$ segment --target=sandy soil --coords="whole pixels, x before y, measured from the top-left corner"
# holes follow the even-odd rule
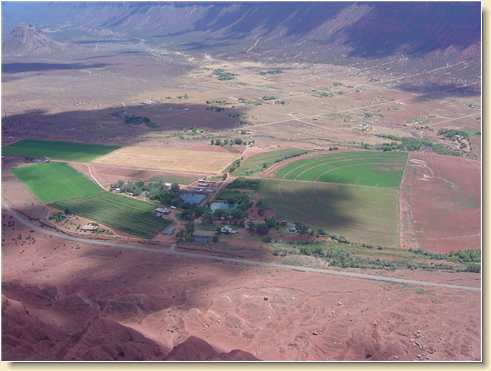
[[[2,350],[4,360],[28,359],[33,360],[154,360],[175,359],[198,360],[221,359],[244,360],[475,360],[480,358],[480,295],[475,292],[434,288],[421,290],[416,287],[404,286],[281,269],[251,267],[136,251],[89,247],[79,243],[69,243],[35,233],[15,222],[4,213],[3,239],[2,282],[3,295],[2,318],[4,324]],[[426,273],[425,278],[439,277],[446,282],[455,280],[450,276]],[[474,280],[476,275],[461,274],[460,281]]]
[[[461,249],[480,249],[481,243],[480,216],[481,195],[480,180],[480,162],[449,156],[442,156],[430,153],[410,153],[401,188],[401,246],[407,248],[420,248],[436,252],[449,252]]]
[[[234,160],[239,157],[235,154],[231,153],[220,148],[209,146],[204,150],[196,150],[193,148],[176,148],[156,146],[127,146],[95,160],[94,163],[110,165],[126,164],[137,169],[148,169],[166,171],[177,171],[202,174],[218,174]]]

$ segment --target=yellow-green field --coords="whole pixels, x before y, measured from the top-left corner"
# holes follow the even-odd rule
[[[326,231],[343,235],[350,240],[389,247],[399,247],[399,193],[396,189],[359,186],[341,184],[314,182],[304,182],[284,180],[261,180],[259,190],[260,198],[264,201],[267,207],[273,209],[278,219],[285,219],[291,222],[301,222],[313,227],[326,229]]]

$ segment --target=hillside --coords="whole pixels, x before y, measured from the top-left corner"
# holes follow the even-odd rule
[[[393,57],[420,59],[431,59],[433,63],[442,63],[463,58],[479,58],[480,32],[480,2],[452,3],[395,3],[299,3],[295,2],[284,4],[267,3],[130,3],[48,3],[36,6],[38,11],[34,12],[31,4],[4,3],[3,21],[5,30],[10,30],[20,22],[28,22],[50,29],[54,37],[71,37],[83,40],[93,37],[107,41],[115,37],[140,38],[156,46],[173,47],[190,52],[204,53],[228,57],[241,57],[334,63],[353,63],[360,60]]]
[[[64,46],[63,43],[53,40],[44,32],[32,25],[21,24],[14,28],[11,32],[7,34],[2,44],[2,52],[8,56],[29,56],[50,55],[62,51]]]

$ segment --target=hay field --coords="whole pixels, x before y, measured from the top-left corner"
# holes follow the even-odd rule
[[[122,165],[142,169],[152,169],[166,171],[187,173],[210,174],[217,174],[229,164],[233,161],[238,158],[238,154],[231,153],[226,151],[202,150],[170,147],[144,146],[127,146],[113,152],[94,161],[96,163],[112,165]]]

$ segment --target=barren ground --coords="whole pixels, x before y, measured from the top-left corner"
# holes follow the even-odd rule
[[[432,251],[445,253],[465,248],[470,249],[479,249],[481,245],[480,220],[481,191],[480,184],[480,162],[453,157],[441,156],[429,153],[412,153],[409,158],[401,188],[401,245],[406,248],[421,248]]]
[[[3,332],[3,359],[113,360],[212,359],[311,360],[471,360],[480,358],[480,293],[438,288],[422,288],[271,268],[258,268],[165,255],[150,252],[88,247],[79,243],[70,243],[41,235],[15,222],[11,227],[4,227],[2,272],[3,292],[3,322],[8,330]],[[476,275],[460,273],[458,277],[426,273],[424,278],[433,279],[435,275],[445,282],[459,281],[472,284]],[[7,214],[3,214],[4,223],[12,221]]]

